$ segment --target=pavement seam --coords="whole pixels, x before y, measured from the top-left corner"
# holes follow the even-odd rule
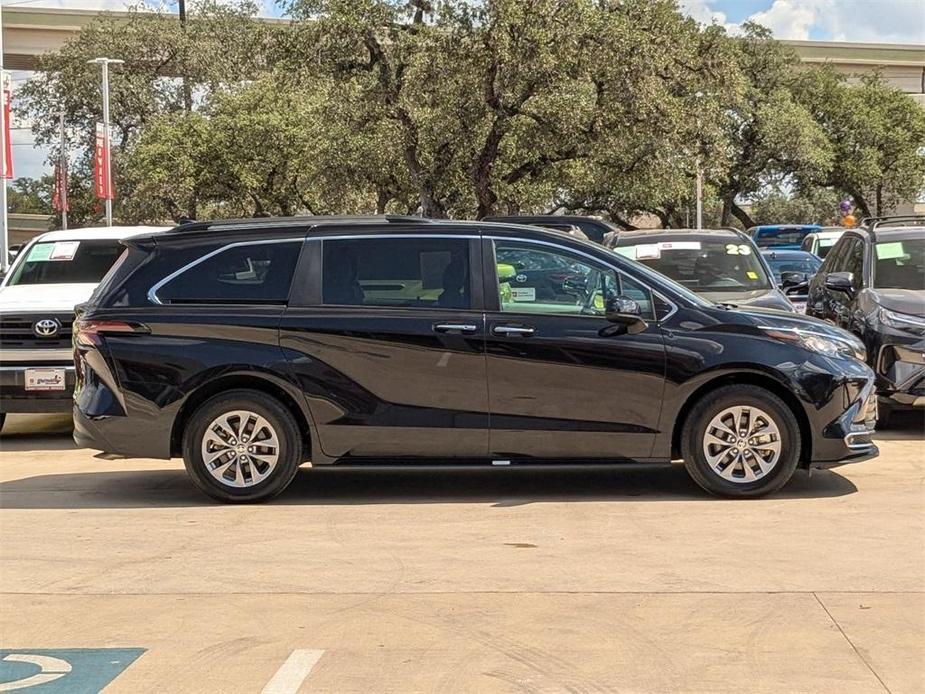
[[[285,591],[242,591],[236,592],[222,591],[220,595],[277,596],[293,595],[298,596],[404,595],[416,596],[439,595],[634,595],[660,595],[664,596],[703,595],[811,595],[819,602],[817,591],[774,591],[764,590],[742,591],[608,591],[600,590],[550,591],[536,590],[406,591]],[[38,591],[0,591],[0,595],[19,596],[84,597],[131,597],[148,596],[153,597],[176,596],[215,596],[215,592],[203,591],[134,592],[82,592],[64,591],[60,592]],[[834,595],[912,595],[925,594],[924,590],[894,590],[890,591],[852,590],[826,590],[821,592]]]
[[[850,646],[857,656],[864,664],[888,694],[892,694],[890,689],[865,657],[861,653],[829,610],[825,605],[817,594],[813,592],[813,596],[835,626],[836,626],[843,637]]]

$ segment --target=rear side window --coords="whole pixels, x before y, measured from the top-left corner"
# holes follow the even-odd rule
[[[164,303],[227,303],[280,304],[286,302],[302,239],[292,239],[291,241],[259,243],[227,247],[193,265],[155,290],[157,298]]]
[[[323,240],[322,303],[329,305],[381,306],[396,307],[466,309],[471,307],[468,243],[465,239],[372,238],[368,239]]]

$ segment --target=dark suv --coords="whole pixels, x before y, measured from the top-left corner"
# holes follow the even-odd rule
[[[714,305],[651,270],[588,241],[530,227],[393,217],[303,218],[186,224],[156,237],[130,239],[127,252],[81,311],[74,334],[78,381],[75,397],[75,440],[81,445],[130,456],[164,458],[182,455],[192,480],[207,494],[227,502],[269,498],[286,488],[301,463],[349,465],[402,461],[440,465],[684,460],[694,480],[713,493],[753,497],[782,487],[798,466],[829,465],[875,454],[871,440],[873,377],[857,340],[843,331],[804,317],[776,312],[733,311]],[[515,249],[522,254],[559,257],[570,266],[560,293],[511,292],[506,265],[495,260]]]
[[[925,218],[915,218],[916,226],[904,226],[887,218],[868,227],[847,230],[828,254],[822,266],[809,285],[807,313],[853,332],[865,343],[869,362],[877,375],[877,389],[880,395],[880,425],[886,425],[892,412],[897,409],[925,408]]]

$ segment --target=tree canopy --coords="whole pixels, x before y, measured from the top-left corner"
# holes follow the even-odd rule
[[[112,118],[120,145],[116,157],[117,216],[125,222],[270,214],[392,212],[479,218],[494,213],[566,210],[605,214],[628,228],[639,213],[655,214],[665,225],[683,226],[692,205],[697,167],[704,173],[707,197],[721,204],[720,223],[753,221],[741,203],[786,190],[816,201],[851,194],[864,212],[882,210],[917,193],[924,176],[925,112],[906,95],[874,78],[850,85],[829,70],[801,66],[795,55],[758,26],[748,26],[743,36],[730,36],[719,26],[702,27],[679,12],[673,0],[483,0],[290,0],[290,22],[259,22],[249,0],[196,2],[186,23],[140,5],[125,18],[104,15],[59,51],[43,57],[39,75],[22,89],[19,99],[40,143],[55,143],[58,111],[64,109],[71,140],[83,146],[72,170],[70,199],[85,218],[93,215],[90,180],[92,132],[99,115],[99,73],[87,60],[102,55],[128,61],[112,73]]]

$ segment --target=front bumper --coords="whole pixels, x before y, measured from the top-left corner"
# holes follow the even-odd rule
[[[883,406],[893,409],[925,408],[925,337],[913,335],[907,332],[887,328],[882,325],[883,331],[878,335],[879,343],[876,347],[876,356],[874,367],[877,374],[877,389]]]
[[[0,412],[9,413],[62,413],[71,411],[75,384],[75,372],[73,364],[43,363],[0,366]],[[65,390],[45,391],[26,391],[25,386],[25,371],[32,368],[44,368],[63,369],[65,373]]]
[[[859,462],[877,456],[878,450],[872,439],[878,416],[878,400],[874,380],[867,367],[863,367],[868,375],[865,381],[848,381],[841,385],[844,410],[823,428],[820,436],[814,437],[812,448],[812,458],[809,462],[809,467],[830,467],[850,462]]]

